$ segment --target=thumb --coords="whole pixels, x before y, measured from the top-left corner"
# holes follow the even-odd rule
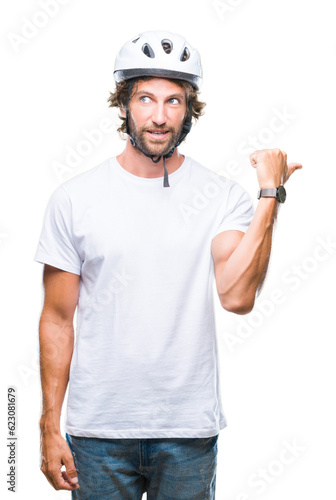
[[[72,455],[69,457],[64,458],[63,462],[66,468],[66,472],[63,477],[67,480],[72,484],[77,484],[78,482],[77,472]]]
[[[300,169],[302,168],[302,164],[294,162],[287,164],[288,172],[288,176],[292,175],[292,174],[295,170]]]

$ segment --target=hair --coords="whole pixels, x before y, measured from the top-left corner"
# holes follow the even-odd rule
[[[145,81],[154,77],[150,76],[145,76],[143,77],[135,78],[131,80],[125,80],[116,84],[115,92],[110,92],[110,97],[106,100],[110,103],[108,107],[115,107],[126,110],[128,102],[128,97],[131,98],[136,91],[139,81]],[[204,113],[204,108],[207,103],[199,101],[199,92],[190,83],[183,80],[166,78],[170,81],[178,85],[186,91],[187,103],[190,97],[192,101],[192,117],[197,121]],[[126,118],[120,115],[118,115],[122,122],[119,128],[117,129],[119,133],[126,133]],[[187,109],[185,120],[189,118],[189,110]]]

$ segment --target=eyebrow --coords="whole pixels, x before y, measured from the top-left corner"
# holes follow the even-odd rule
[[[137,91],[134,95],[135,96],[141,95],[145,95],[151,97],[156,97],[155,94],[152,93],[145,90],[139,90],[141,91]],[[179,92],[175,93],[174,93],[168,96],[167,95],[167,99],[172,99],[170,98],[178,97],[182,99],[185,97],[183,93],[177,93]]]

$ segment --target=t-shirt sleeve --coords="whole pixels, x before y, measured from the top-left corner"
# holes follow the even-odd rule
[[[81,258],[77,251],[73,240],[72,229],[72,211],[71,202],[67,193],[63,187],[59,186],[52,194],[49,200],[45,211],[42,228],[34,260],[40,263],[44,263],[63,270],[80,275],[81,271]]]
[[[240,230],[238,231],[246,232],[251,222],[254,215],[254,209],[251,197],[238,183],[232,182],[228,196],[228,197],[223,208],[223,215],[217,228],[213,235],[213,237],[224,231],[231,230]]]

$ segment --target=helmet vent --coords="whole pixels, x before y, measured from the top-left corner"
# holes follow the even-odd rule
[[[132,40],[133,43],[136,43],[139,39],[140,37],[135,38],[137,39]]]
[[[180,60],[183,62],[189,59],[190,57],[190,52],[188,48],[186,47],[185,47],[181,55]]]
[[[170,54],[173,48],[173,46],[172,42],[168,39],[163,39],[161,42],[161,44],[165,53]]]
[[[155,58],[155,55],[153,50],[151,46],[147,43],[145,43],[142,48],[143,53],[148,57],[151,58]]]

